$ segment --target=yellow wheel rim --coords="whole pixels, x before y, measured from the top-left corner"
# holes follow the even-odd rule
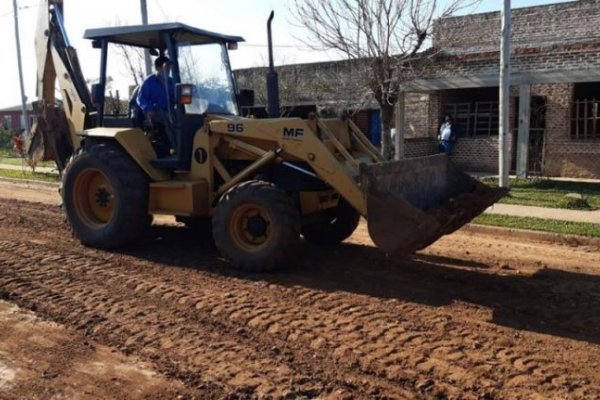
[[[230,220],[230,224],[229,228],[233,240],[237,246],[249,252],[256,252],[262,250],[268,245],[272,238],[272,220],[268,211],[260,206],[255,204],[247,204],[239,207],[234,211]]]
[[[116,200],[111,182],[103,172],[97,169],[89,168],[80,173],[75,180],[73,197],[75,209],[80,220],[92,229],[96,229],[101,228],[110,222],[113,217],[116,206]]]

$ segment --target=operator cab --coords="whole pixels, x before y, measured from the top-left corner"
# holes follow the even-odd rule
[[[157,151],[161,155],[151,163],[157,168],[172,170],[189,170],[190,164],[193,138],[196,131],[202,126],[205,114],[239,115],[241,97],[239,96],[229,59],[228,50],[237,48],[237,43],[245,40],[241,37],[224,35],[195,28],[179,23],[157,24],[114,27],[85,30],[84,38],[93,40],[93,47],[101,49],[101,62],[99,83],[92,85],[92,98],[97,111],[97,126],[119,126],[105,116],[105,95],[107,79],[107,64],[109,44],[128,46],[147,49],[155,56],[166,56],[171,60],[170,77],[173,81],[172,90],[167,89],[171,85],[163,84],[169,104],[163,118],[165,122],[164,126],[171,150],[166,153]],[[143,115],[129,115],[126,126],[138,126],[145,119]],[[135,96],[131,95],[129,111],[136,108]]]

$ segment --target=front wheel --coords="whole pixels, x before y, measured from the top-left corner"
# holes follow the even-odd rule
[[[270,183],[259,181],[248,181],[237,186],[228,191],[220,200],[213,215],[213,235],[215,243],[220,252],[235,266],[241,269],[251,271],[264,271],[273,270],[294,263],[297,254],[300,241],[300,215],[292,199],[282,190]]]
[[[70,160],[63,174],[62,189],[63,203],[68,221],[76,237],[85,245],[100,248],[114,248],[128,243],[140,237],[151,221],[148,212],[148,177],[118,144],[107,142],[92,142],[84,145]]]

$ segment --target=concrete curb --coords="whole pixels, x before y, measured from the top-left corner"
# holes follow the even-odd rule
[[[522,239],[561,244],[572,246],[591,246],[600,247],[600,238],[572,235],[549,232],[528,230],[493,226],[474,224],[469,224],[460,229],[460,231],[475,234],[491,235],[516,239]]]

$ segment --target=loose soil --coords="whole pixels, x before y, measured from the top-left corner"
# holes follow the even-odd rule
[[[132,356],[127,357],[109,347],[91,343],[81,334],[58,324],[41,320],[33,314],[7,302],[0,300],[0,392],[0,398],[19,398],[23,399],[50,398],[88,399],[113,398],[150,399],[173,398],[189,392],[181,382],[169,379],[157,373],[150,364],[141,362]]]
[[[0,305],[0,399],[39,398],[147,398],[150,391],[157,398],[206,398],[439,399],[529,399],[600,398],[600,251],[597,247],[547,243],[461,231],[446,237],[424,251],[405,259],[392,260],[373,247],[363,223],[349,241],[331,250],[303,244],[303,260],[273,274],[246,274],[231,270],[205,235],[161,220],[135,245],[114,253],[85,248],[72,238],[55,194],[53,205],[19,200],[19,190],[0,185],[0,287],[0,295],[9,305]],[[2,306],[12,311],[16,305],[26,317],[3,318]],[[55,189],[37,189],[46,195]],[[32,322],[23,326],[21,318]]]

